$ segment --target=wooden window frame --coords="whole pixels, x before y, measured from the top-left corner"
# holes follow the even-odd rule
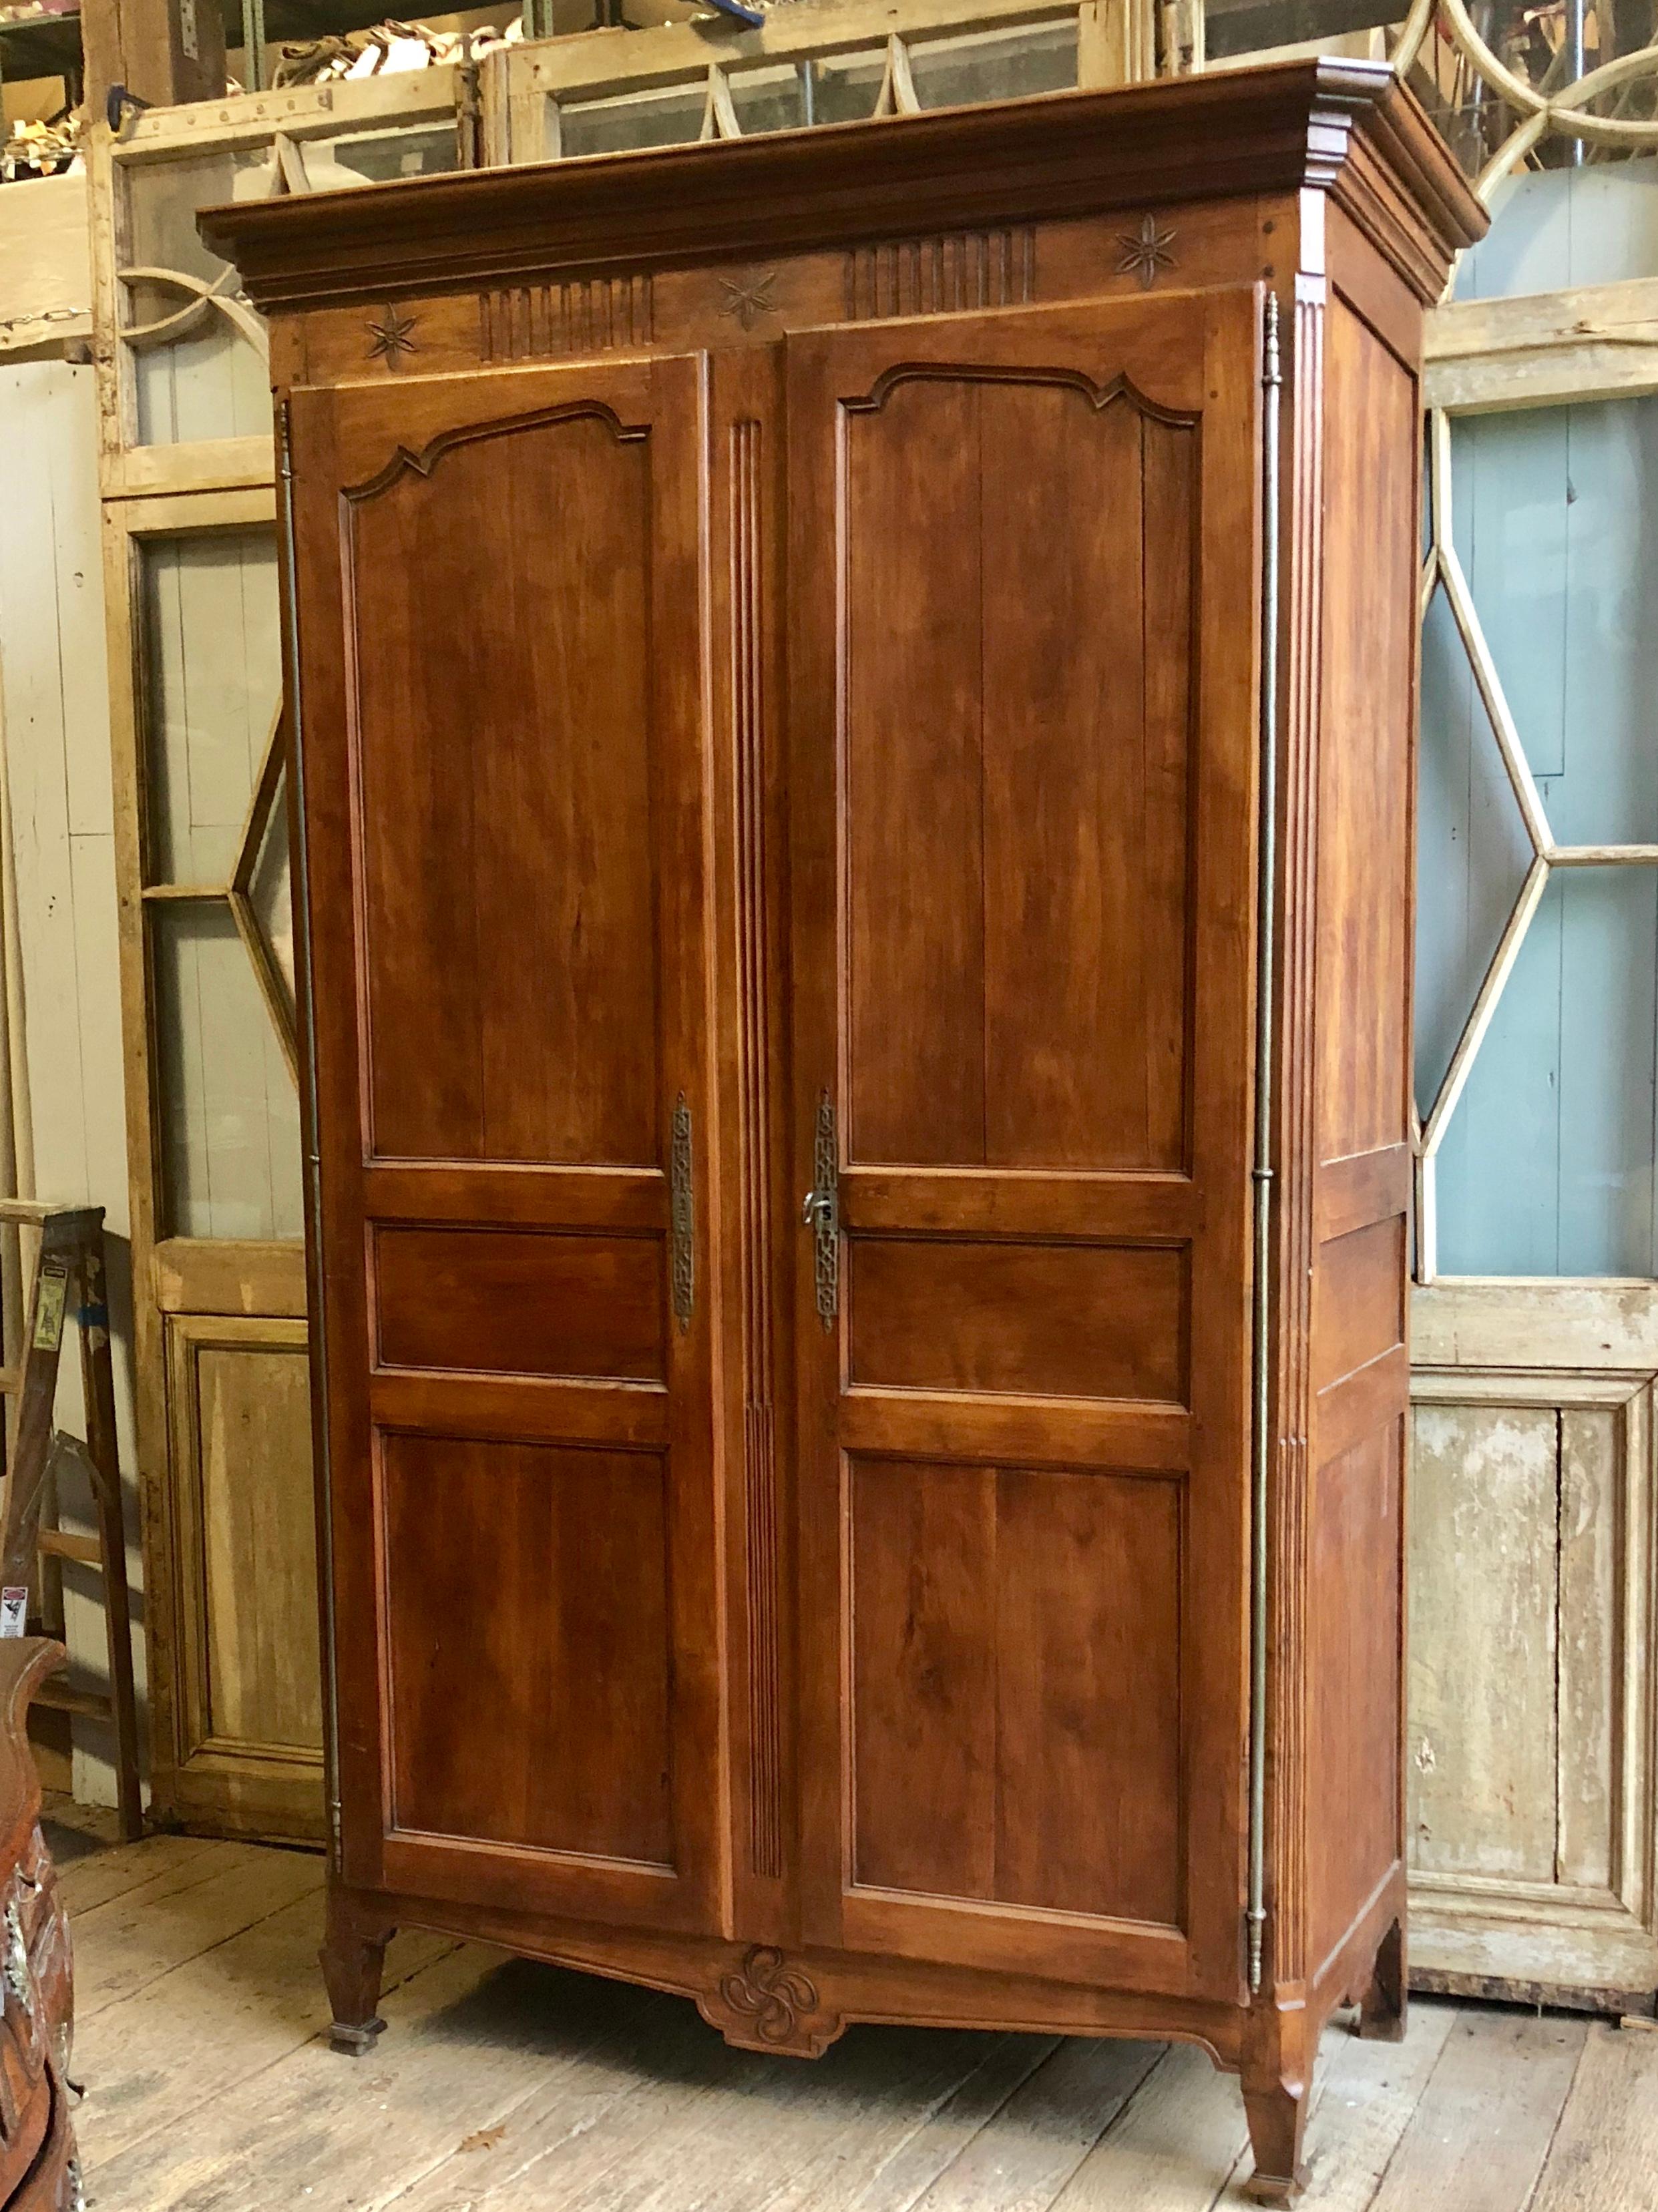
[[[491,51],[481,65],[485,161],[493,166],[558,158],[556,110],[561,100],[587,102],[658,88],[706,85],[703,137],[742,136],[732,107],[726,70],[878,50],[887,58],[877,113],[915,113],[919,106],[910,72],[909,43],[1044,25],[1075,15],[1078,25],[1078,83],[1090,88],[1139,81],[1156,75],[1155,0],[823,0],[821,4],[778,9],[756,29],[722,30],[714,40],[705,23],[666,24],[636,32],[610,30],[525,43]]]

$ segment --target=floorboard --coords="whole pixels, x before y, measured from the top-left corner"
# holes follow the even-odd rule
[[[1424,2208],[1455,2208],[1455,2212],[1517,2212],[1527,2205],[1551,2146],[1588,2033],[1582,2018],[1541,2016],[1504,2008],[1467,2008],[1455,2021],[1372,2203],[1373,2212],[1424,2212]]]
[[[1247,2143],[1247,2129],[1237,2081],[1218,2071],[1206,2053],[1189,2045],[1169,2047],[1130,2100],[1121,2118],[1090,2153],[1054,2201],[1055,2212],[1209,2212],[1223,2193]]]
[[[183,1963],[216,1948],[301,1896],[320,1896],[324,1878],[323,1862],[310,1855],[227,1844],[215,1848],[230,1857],[203,1857],[149,1879],[92,1910],[77,1912],[71,1899],[69,1907],[76,1944],[76,2015],[88,2021],[106,2006],[131,1996]]]
[[[94,2087],[81,2106],[76,2127],[83,2154],[94,2164],[109,2160],[156,2130],[185,2127],[197,2109],[300,2049],[327,2027],[327,2011],[316,1962],[323,1918],[320,1895],[310,1893],[76,2023],[76,2075]],[[396,1937],[387,1956],[386,1990],[456,1947],[452,1940],[416,1931]],[[76,1923],[77,1950],[95,1949],[95,1934],[82,1939]],[[177,2063],[181,2048],[191,2055],[187,2067]]]
[[[915,2212],[1046,2212],[1059,2192],[1161,2057],[1160,2046],[1137,2043],[1090,2043],[1071,2038],[1063,2041],[950,2163],[915,2207]],[[908,2212],[896,2202],[892,2212]]]
[[[1531,2212],[1654,2212],[1658,2206],[1658,2033],[1619,2029],[1597,2023],[1591,2027]]]
[[[331,2052],[315,1954],[321,1928],[320,1861],[258,1846],[161,1837],[95,1852],[65,1869],[80,1985],[76,2069],[88,2088],[77,2118],[93,2212],[1236,2212],[1250,2166],[1238,2085],[1193,2047],[858,2027],[815,2064],[730,2050],[685,2002],[418,1934],[397,1938],[388,1961],[385,2038],[360,2062]],[[1339,2022],[1327,2033],[1309,2135],[1311,2179],[1303,2212],[1658,2212],[1658,2036],[1503,2008],[1418,2001],[1402,2045],[1361,2043]]]

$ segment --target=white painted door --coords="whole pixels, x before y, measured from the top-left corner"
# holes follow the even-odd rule
[[[1415,1981],[1621,2008],[1650,2002],[1658,1978],[1658,1899],[1655,1899],[1653,1385],[1658,1369],[1658,1188],[1654,1173],[1658,996],[1658,348],[1637,333],[1658,329],[1658,160],[1534,171],[1518,180],[1433,332],[1419,809],[1418,1041],[1419,1117],[1409,1743]]]

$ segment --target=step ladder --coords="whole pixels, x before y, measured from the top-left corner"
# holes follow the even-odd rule
[[[19,1401],[0,1520],[0,1636],[22,1636],[46,1608],[39,1601],[49,1586],[55,1601],[46,1631],[62,1640],[61,1576],[41,1574],[42,1559],[94,1568],[102,1577],[110,1687],[107,1694],[76,1688],[58,1677],[36,1689],[35,1704],[113,1724],[118,1827],[123,1841],[137,1840],[143,1832],[124,1515],[118,1451],[101,1208],[58,1206],[22,1200],[0,1200],[0,1223],[38,1232],[39,1241],[19,1364],[0,1378],[5,1392]],[[78,1326],[87,1435],[85,1443],[54,1431],[54,1410],[64,1325],[71,1318]],[[71,1463],[84,1469],[92,1493],[97,1533],[86,1535],[56,1526],[58,1476]]]

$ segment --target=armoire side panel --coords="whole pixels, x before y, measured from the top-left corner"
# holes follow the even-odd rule
[[[1405,1297],[1409,1187],[1409,1081],[1418,407],[1416,376],[1338,289],[1333,289],[1324,329],[1322,605],[1316,800],[1314,1263],[1309,1362],[1313,1404],[1308,1524],[1309,1873],[1307,1971],[1315,1979],[1399,1865],[1402,1850],[1400,1751],[1403,1689],[1402,1510],[1408,1370]]]

